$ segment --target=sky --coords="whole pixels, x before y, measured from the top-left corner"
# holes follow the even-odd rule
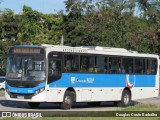
[[[37,10],[38,11],[46,14],[51,13],[56,13],[60,10],[64,10],[65,12],[65,5],[64,1],[67,1],[65,0],[0,0],[1,1],[0,5],[0,9],[3,10],[6,8],[8,8],[14,11],[15,14],[21,13],[22,11],[23,5],[29,6],[30,7],[34,10]]]

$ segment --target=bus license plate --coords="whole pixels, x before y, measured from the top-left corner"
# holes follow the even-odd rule
[[[17,96],[17,99],[24,99],[24,96]]]

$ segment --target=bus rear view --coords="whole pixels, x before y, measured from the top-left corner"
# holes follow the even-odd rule
[[[43,97],[45,86],[46,81],[45,68],[45,53],[43,48],[36,46],[25,45],[21,46],[15,46],[10,48],[8,52],[7,66],[6,81],[6,91],[5,95],[7,100],[26,101],[32,102],[45,101],[45,98]]]

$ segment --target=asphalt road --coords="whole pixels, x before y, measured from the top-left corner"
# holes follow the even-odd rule
[[[5,98],[1,92],[0,99],[0,111],[65,111],[61,109],[60,108],[58,104],[48,103],[41,103],[39,107],[36,109],[31,109],[26,102],[22,102],[10,101],[5,100]],[[114,106],[115,105],[111,102],[102,102],[102,104],[101,105],[97,107],[93,107],[89,106],[85,103],[74,103],[72,109],[68,110],[71,111],[114,111],[119,109],[123,109],[122,108]],[[160,106],[160,95],[159,97],[146,99],[143,99],[135,101],[134,104],[142,103],[146,103],[155,104],[158,106]]]

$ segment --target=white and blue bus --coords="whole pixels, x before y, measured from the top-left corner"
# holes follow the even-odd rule
[[[40,46],[30,45],[19,45],[11,47],[8,52],[6,80],[6,87],[5,96],[7,100],[28,102],[30,107],[38,107],[41,102],[51,102],[60,104],[61,108],[66,109],[71,109],[73,102],[86,102],[90,105],[100,105],[101,102],[106,101],[112,101],[122,106],[128,106],[131,100],[154,97],[158,96],[159,92],[159,56],[151,54],[141,54],[135,51],[132,51],[121,48],[99,47],[100,46],[90,47],[84,46],[80,47],[58,46],[44,44]]]

